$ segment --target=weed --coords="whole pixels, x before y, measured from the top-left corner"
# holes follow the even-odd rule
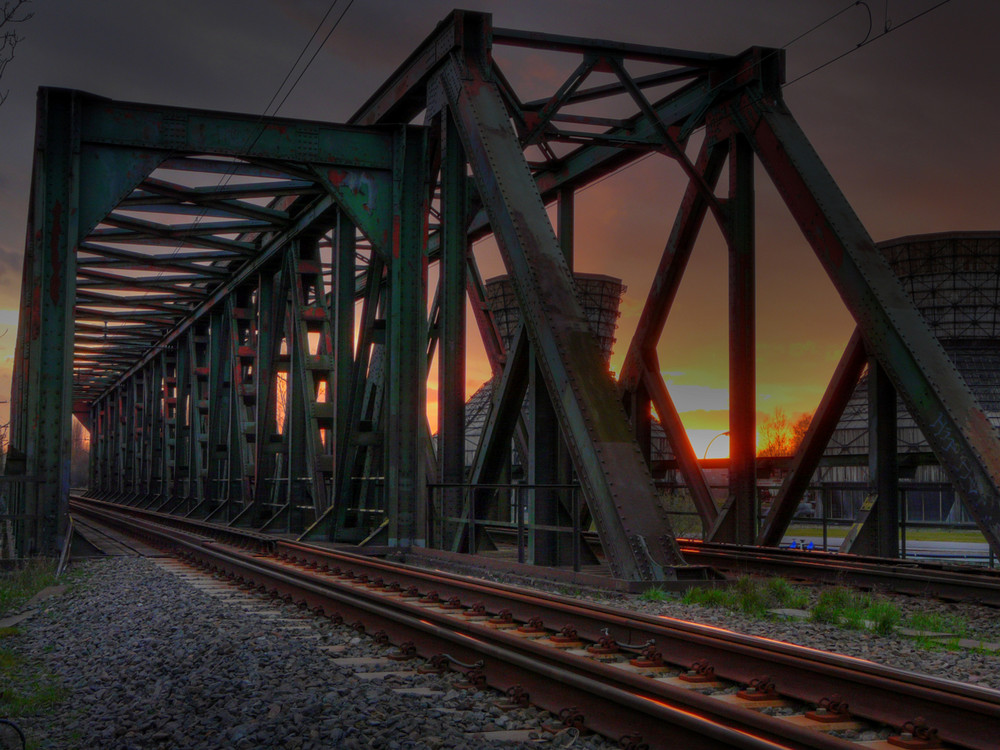
[[[729,598],[729,592],[722,588],[716,588],[692,587],[685,592],[681,601],[686,604],[695,604],[705,606],[728,606]]]
[[[813,621],[832,624],[838,624],[843,616],[843,611],[851,606],[854,593],[849,589],[841,587],[836,587],[831,589],[826,589],[821,592],[816,603],[811,612],[811,617]]]
[[[892,632],[902,619],[902,615],[898,607],[892,601],[877,598],[870,594],[842,587],[838,587],[822,591],[811,613],[811,620],[837,625],[849,629],[864,630],[869,629],[881,635],[886,635]]]
[[[735,583],[730,592],[733,597],[733,604],[732,608],[749,615],[764,617],[769,606],[769,600],[766,592],[766,588],[748,576],[741,576]]]
[[[39,558],[30,561],[23,567],[0,575],[0,616],[21,606],[37,593],[46,587],[55,583],[55,561]]]
[[[924,636],[915,636],[914,640],[917,646],[925,650],[933,651],[946,650],[967,650],[958,644],[960,640],[971,636],[969,625],[966,619],[958,615],[946,614],[932,612],[928,613],[921,613],[911,614],[903,623],[905,627],[920,631],[935,633],[948,633],[952,636],[948,638],[935,638]],[[985,650],[973,648],[968,650],[974,652]]]
[[[663,601],[667,598],[667,594],[662,589],[655,587],[650,587],[643,591],[640,597],[643,601],[652,602],[659,602]]]
[[[66,692],[52,675],[41,667],[8,649],[0,649],[0,708],[0,715],[14,717],[36,714],[56,705],[66,696]]]
[[[785,608],[804,609],[808,604],[808,596],[807,592],[790,584],[786,579],[779,577],[768,579],[765,584],[765,588],[773,606]]]
[[[968,622],[959,615],[948,615],[934,612],[926,613],[914,613],[905,619],[904,625],[909,628],[926,632],[949,633],[959,637],[964,637],[969,631]]]
[[[867,619],[872,630],[881,635],[887,635],[891,633],[899,623],[902,617],[900,610],[896,605],[889,601],[876,601],[871,604],[867,611]]]
[[[782,607],[797,608],[804,608],[808,601],[808,595],[804,591],[789,584],[785,579],[778,578],[762,581],[745,576],[736,580],[729,588],[705,588],[695,587],[687,591],[682,599],[683,603],[722,607],[760,618],[766,617],[769,609]]]

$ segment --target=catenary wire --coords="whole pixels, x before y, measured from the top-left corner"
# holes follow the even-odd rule
[[[861,43],[785,83],[782,87],[785,88],[832,64],[863,47],[868,45],[886,36],[890,31],[894,31],[950,2],[952,0],[942,0],[936,4],[892,27],[887,26],[883,32],[871,38],[866,37]],[[787,42],[778,49],[784,50],[820,28],[831,22],[844,13],[853,8],[860,5],[868,6],[863,0],[856,0]],[[581,188],[577,192],[582,193],[617,175],[626,169],[633,167],[654,156],[659,152],[651,151],[634,161],[629,163],[591,183]],[[736,77],[732,76],[713,87],[712,92],[716,91]],[[692,132],[703,130],[705,126],[700,126]]]

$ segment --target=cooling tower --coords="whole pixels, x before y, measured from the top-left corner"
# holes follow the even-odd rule
[[[909,236],[877,244],[906,290],[953,361],[993,425],[1000,428],[1000,232],[968,232]],[[901,400],[897,404],[901,489],[908,498],[910,520],[961,520],[952,488],[943,470],[937,464],[924,437]],[[868,421],[867,377],[863,375],[828,445],[822,467],[813,480],[847,491],[850,484],[867,483]],[[855,491],[842,504],[845,515],[858,501],[859,493]]]
[[[620,279],[604,275],[577,273],[574,277],[579,297],[592,330],[598,338],[605,361],[609,361],[614,345],[621,298],[626,290]],[[499,276],[487,280],[485,286],[486,297],[503,341],[504,349],[509,349],[520,323],[520,308],[517,302],[512,283],[508,276]],[[478,389],[466,404],[466,464],[471,463],[493,396],[494,381],[490,380]]]

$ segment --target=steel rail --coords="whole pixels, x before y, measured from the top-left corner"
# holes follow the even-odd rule
[[[852,747],[852,743],[809,730],[685,689],[676,687],[581,656],[573,656],[534,641],[398,598],[231,549],[212,540],[106,510],[82,509],[77,505],[77,512],[94,515],[176,549],[181,556],[299,604],[341,622],[357,619],[353,626],[360,631],[378,627],[377,638],[411,645],[425,657],[445,653],[457,662],[484,662],[480,678],[501,692],[516,687],[527,688],[532,703],[558,714],[564,709],[583,719],[587,727],[609,736],[639,732],[650,748],[765,750],[804,748],[839,750]]]
[[[699,564],[730,571],[771,574],[831,583],[839,583],[860,586],[877,586],[896,593],[930,596],[949,601],[972,602],[1000,608],[1000,571],[986,568],[900,560],[818,551],[800,551],[778,548],[750,548],[727,544],[679,540],[685,558]]]
[[[854,716],[897,727],[923,716],[943,740],[965,748],[996,748],[995,732],[1000,723],[1000,692],[955,682],[901,671],[870,662],[673,619],[648,616],[580,602],[562,597],[540,595],[533,591],[392,563],[365,556],[271,538],[272,549],[280,556],[312,569],[322,569],[366,583],[379,579],[405,589],[436,593],[441,600],[455,598],[464,604],[475,603],[492,612],[508,611],[513,619],[526,621],[539,617],[550,630],[571,624],[582,640],[597,641],[605,632],[620,643],[638,646],[652,640],[665,661],[685,668],[707,659],[718,677],[744,684],[767,675],[780,695],[815,704],[836,695],[845,697]],[[203,535],[217,530],[211,525],[118,506],[113,510],[103,509],[121,519],[124,512],[168,524],[185,523],[184,540],[199,547],[213,546]],[[354,592],[367,592],[367,586],[346,584]],[[243,537],[246,543],[256,546],[257,533]],[[233,540],[235,530],[223,529]],[[83,507],[76,500],[73,508]]]
[[[731,544],[678,538],[681,552],[693,564],[702,565],[737,574],[779,575],[798,580],[855,586],[865,588],[877,587],[889,592],[913,596],[931,596],[944,601],[973,603],[1000,609],[1000,570],[961,564],[884,558],[825,551],[804,551],[774,547],[750,547]],[[513,539],[517,531],[504,527],[486,526],[495,542]],[[594,533],[583,532],[584,541],[599,550],[600,541]]]

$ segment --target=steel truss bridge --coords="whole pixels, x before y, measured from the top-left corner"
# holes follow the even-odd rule
[[[188,516],[315,539],[474,551],[482,540],[475,519],[496,518],[515,445],[526,471],[534,563],[564,564],[572,546],[558,529],[574,522],[597,528],[612,574],[626,579],[667,580],[689,574],[648,468],[651,404],[662,423],[691,496],[711,539],[766,546],[778,543],[864,366],[869,367],[874,508],[860,535],[874,552],[891,556],[896,544],[895,395],[902,397],[995,553],[1000,551],[1000,439],[782,101],[784,53],[758,47],[730,56],[496,28],[488,14],[454,11],[344,125],[119,102],[77,91],[41,89],[13,387],[6,512],[21,555],[57,552],[67,532],[72,413],[91,431],[90,489],[97,497]],[[755,460],[754,159],[764,167],[858,324],[783,486],[764,521],[758,525]],[[689,181],[617,384],[607,372],[572,281],[574,192],[654,151],[674,161]],[[656,346],[701,225],[709,214],[728,242],[731,447],[728,502],[717,507],[659,371]],[[499,386],[471,467],[464,460],[465,326],[477,327]],[[524,102],[491,54],[501,44],[572,56],[577,68],[550,96]],[[490,314],[470,243],[494,236],[522,310],[520,331],[506,351]],[[438,353],[440,429],[433,440],[426,416],[427,372]],[[579,486],[583,503],[570,502],[560,487]]]

